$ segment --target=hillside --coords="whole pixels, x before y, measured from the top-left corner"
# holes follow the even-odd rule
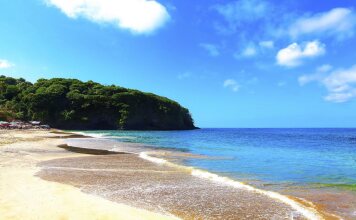
[[[40,79],[33,84],[21,78],[17,79],[0,75],[0,120],[20,119],[21,120],[39,120],[50,125],[52,127],[62,129],[85,130],[119,129],[132,130],[174,130],[195,129],[194,123],[188,109],[184,108],[178,103],[167,98],[150,93],[146,93],[113,85],[106,86],[92,81],[85,82],[75,79],[65,79],[61,78],[45,79]]]

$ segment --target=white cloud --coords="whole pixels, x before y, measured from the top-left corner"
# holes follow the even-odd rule
[[[317,72],[323,73],[328,72],[331,70],[332,70],[333,67],[332,66],[328,64],[325,64],[317,68]]]
[[[316,41],[307,42],[303,45],[300,45],[296,43],[291,44],[287,47],[279,51],[276,57],[277,61],[278,64],[284,66],[290,67],[294,67],[302,64],[304,59],[306,58],[310,58],[320,56],[324,54],[325,54],[325,45],[316,40]]]
[[[348,101],[356,97],[356,65],[355,65],[348,69],[340,69],[333,71],[328,70],[328,72],[318,72],[314,74],[304,75],[299,78],[299,82],[303,85],[310,82],[315,81],[320,83],[328,90],[328,95],[323,98],[327,101],[335,102],[339,103]],[[318,68],[319,70],[323,69]]]
[[[226,87],[237,84],[238,83],[234,80],[232,79],[228,79],[226,80],[225,80],[223,85],[225,86],[223,87]]]
[[[315,81],[321,80],[323,77],[320,73],[316,73],[316,74],[303,75],[298,78],[298,81],[301,86],[303,86],[307,84],[308,83]]]
[[[325,75],[330,72],[333,68],[332,66],[328,64],[323,64],[325,65],[320,66],[316,69],[316,73],[312,74],[303,75],[298,78],[298,81],[301,86],[303,86],[308,83],[315,81],[320,81],[327,76]]]
[[[331,93],[327,96],[323,98],[327,101],[333,102],[340,103],[348,101],[352,98],[356,96],[356,90],[353,91],[348,93]]]
[[[273,49],[274,47],[274,42],[272,41],[262,41],[257,44],[253,42],[248,43],[244,43],[248,45],[241,50],[240,51],[236,51],[233,55],[235,59],[247,58],[251,58],[256,56],[260,54],[261,53],[265,53],[266,51],[266,49]]]
[[[206,50],[209,54],[210,56],[215,57],[220,55],[219,47],[217,45],[205,43],[201,43],[203,44],[200,44],[200,48],[201,47]]]
[[[245,57],[252,57],[256,55],[257,53],[257,51],[254,45],[249,45],[251,46],[246,47],[243,51],[241,55]]]
[[[310,16],[306,16],[297,20],[294,24],[292,24],[289,30],[289,34],[293,37],[297,37],[301,35],[312,34],[335,36],[340,39],[348,37],[353,36],[356,23],[356,16],[355,12],[351,9],[345,8],[335,8],[327,12],[317,14]]]
[[[335,71],[329,75],[329,76],[322,80],[322,82],[326,87],[328,89],[329,93],[325,98],[325,100],[335,102],[345,102],[355,97],[356,97],[356,65],[355,65],[348,69],[343,69]]]
[[[251,42],[246,47],[239,51],[236,51],[233,55],[235,59],[250,58],[257,56],[260,52],[262,52],[260,47],[256,46],[255,44]]]
[[[226,88],[230,88],[233,92],[237,92],[240,88],[239,84],[233,79],[228,79],[224,81],[223,86]]]
[[[274,48],[274,41],[261,41],[260,43],[259,41],[259,46],[263,48],[272,49]]]
[[[243,30],[245,29],[239,28],[243,25],[247,24],[249,25],[254,22],[265,20],[265,18],[271,11],[273,7],[268,1],[262,0],[234,0],[236,1],[231,1],[227,3],[222,4],[218,4],[212,7],[212,9],[222,16],[224,20],[215,22],[214,26],[218,33],[223,34],[232,34],[238,31],[240,35],[243,32],[247,32]]]
[[[185,72],[183,73],[178,75],[177,78],[181,80],[184,79],[191,77],[192,74],[189,72]]]
[[[0,69],[3,69],[13,67],[14,65],[7,60],[1,59],[0,60]]]
[[[75,18],[82,17],[91,21],[99,23],[108,23],[116,25],[120,28],[127,29],[135,33],[149,33],[164,25],[170,18],[166,8],[161,4],[154,0],[44,0],[47,4],[58,8],[70,18]]]
[[[233,23],[239,23],[241,22],[257,20],[257,19],[264,18],[264,16],[269,9],[269,5],[268,2],[261,0],[237,0],[239,1],[228,2],[230,3],[217,5],[213,8],[226,19],[226,21]]]
[[[234,58],[237,59],[246,58],[250,58],[256,56],[258,54],[258,50],[257,49],[254,45],[255,44],[250,44],[241,51],[238,51],[233,54]]]

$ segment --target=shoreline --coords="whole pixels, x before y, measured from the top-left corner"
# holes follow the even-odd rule
[[[191,176],[200,179],[208,180],[208,182],[215,182],[219,184],[223,184],[237,188],[243,191],[250,191],[251,194],[255,193],[270,197],[271,200],[274,199],[286,204],[303,215],[304,217],[299,219],[339,219],[334,216],[327,213],[319,207],[307,201],[290,196],[285,196],[278,193],[258,189],[240,182],[205,171],[190,167],[184,167],[181,165],[175,164],[160,158],[150,156],[144,153],[136,154],[136,156],[151,163],[159,164],[157,166],[171,166],[180,169],[186,169]],[[68,155],[64,156],[50,157],[43,159],[36,164],[51,163],[51,161],[71,160],[78,157],[83,159],[84,158],[89,157],[93,158],[92,155],[110,155],[112,154],[102,150],[96,153],[91,149],[79,149],[78,153],[78,147],[69,146],[67,145],[65,150]],[[32,173],[32,175],[39,176],[43,181],[48,180],[52,183],[60,184],[64,183],[64,186],[72,187],[80,193],[91,196],[94,196],[89,192],[83,192],[82,188],[77,184],[69,183],[61,179],[54,180],[43,174],[47,168],[41,165],[41,167],[37,167],[36,172]],[[73,135],[73,133],[68,133],[61,131],[56,133],[52,133],[51,137],[44,137],[50,141],[57,141],[57,150],[64,146],[66,137]],[[140,209],[136,210],[137,205],[135,206],[128,206],[138,213],[142,212],[142,211],[150,213],[147,215],[157,215],[154,219],[163,218],[174,219],[174,217],[161,215],[169,213],[160,213],[145,209]],[[59,167],[49,166],[48,169],[51,169],[51,172],[65,172],[64,168],[60,166]],[[127,203],[121,203],[114,199],[109,199],[104,197],[103,200],[110,203],[122,205]],[[82,169],[78,168],[71,171],[88,171],[88,167]],[[83,151],[89,151],[90,156],[83,154]],[[111,170],[106,168],[98,171],[109,171]],[[177,211],[173,214],[184,216]],[[96,199],[102,197],[100,194],[95,196]],[[138,219],[151,219],[146,217]],[[74,149],[74,152],[66,151]],[[91,168],[90,168],[92,172],[96,170]],[[166,170],[156,172],[167,172]],[[0,145],[0,151],[3,146]],[[169,171],[173,173],[177,171]],[[61,133],[63,137],[57,137],[61,136]],[[127,154],[124,152],[120,152],[122,153]],[[54,146],[52,142],[52,147]]]
[[[205,179],[209,179],[210,181],[219,182],[228,186],[239,188],[250,191],[269,196],[272,199],[278,200],[290,206],[298,212],[308,219],[327,219],[325,220],[341,219],[341,217],[328,213],[315,205],[311,202],[306,200],[288,195],[284,195],[277,192],[264,190],[260,189],[236,180],[213,173],[193,167],[189,167],[182,165],[176,164],[160,158],[150,156],[145,153],[140,153],[140,157],[146,160],[159,164],[164,164],[169,166],[178,167],[185,169],[189,169],[192,175],[201,178]]]
[[[169,156],[164,151],[172,152],[169,147],[159,154],[162,148],[157,148],[160,150],[153,152],[154,157],[153,157],[144,153],[149,153],[151,151],[138,153],[140,157],[154,163],[166,165],[188,170],[193,175],[213,181],[221,182],[226,185],[232,185],[237,188],[241,187],[249,190],[268,195],[273,199],[279,200],[293,207],[303,211],[307,215],[329,220],[340,219],[353,219],[355,214],[350,212],[350,207],[346,208],[348,206],[348,202],[353,203],[356,199],[353,195],[348,195],[350,192],[344,190],[333,188],[326,188],[320,189],[312,187],[310,188],[300,188],[296,190],[290,189],[277,189],[269,187],[265,188],[255,184],[251,183],[247,180],[241,180],[230,177],[223,174],[216,174],[209,171],[198,168],[185,165],[181,162],[182,158],[207,158],[207,156],[199,155],[195,155],[183,152],[178,153],[173,150],[174,154]],[[122,137],[116,136],[108,136],[100,134],[79,132],[81,134],[89,135],[96,139],[104,139],[102,140],[113,138],[119,139]],[[344,196],[348,197],[347,201],[342,201]],[[354,205],[352,209],[353,211],[356,206]],[[319,191],[316,193],[313,191]]]
[[[224,177],[219,177],[215,174],[209,173],[207,171],[203,171],[193,168],[175,164],[169,162],[163,159],[159,158],[154,158],[147,155],[143,153],[138,154],[138,156],[143,159],[161,165],[169,166],[180,169],[186,170],[190,176],[201,178],[206,178],[209,182],[218,179],[219,184],[224,184],[228,186],[232,186],[241,190],[250,191],[253,195],[255,193],[270,197],[271,200],[275,199],[289,206],[294,209],[308,219],[326,219],[318,215],[317,211],[313,210],[313,207],[307,207],[295,200],[293,200],[287,197],[274,192],[269,192],[257,189],[252,187],[238,182]],[[85,168],[79,168],[82,170],[88,169],[87,167]],[[59,179],[51,176],[50,178],[58,179],[56,181]],[[73,178],[69,176],[64,178]],[[57,162],[56,164],[61,164]],[[92,171],[94,169],[90,169]],[[208,178],[205,177],[208,176]]]

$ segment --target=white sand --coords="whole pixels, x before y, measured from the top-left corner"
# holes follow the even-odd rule
[[[94,219],[122,219],[126,220],[135,219],[175,219],[174,217],[166,216],[140,209],[135,208],[122,204],[114,203],[99,197],[83,193],[77,188],[70,186],[46,181],[34,176],[38,170],[36,163],[49,159],[68,157],[76,155],[54,147],[62,142],[57,139],[51,139],[39,137],[54,135],[47,132],[37,132],[9,131],[8,135],[2,131],[0,136],[0,220],[9,219],[13,220],[20,219],[35,220],[48,219],[83,219],[87,220]],[[22,142],[25,140],[32,140],[29,142]],[[16,142],[12,144],[6,144],[10,142]]]

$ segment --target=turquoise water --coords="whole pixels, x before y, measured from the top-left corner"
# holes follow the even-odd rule
[[[209,156],[205,159],[197,158],[189,158],[182,160],[185,165],[192,166],[241,180],[254,180],[272,184],[305,185],[314,184],[342,186],[347,189],[354,190],[356,182],[356,129],[202,129],[189,131],[99,131],[95,132],[103,135],[122,138],[113,140],[122,142],[141,143],[155,147]]]

